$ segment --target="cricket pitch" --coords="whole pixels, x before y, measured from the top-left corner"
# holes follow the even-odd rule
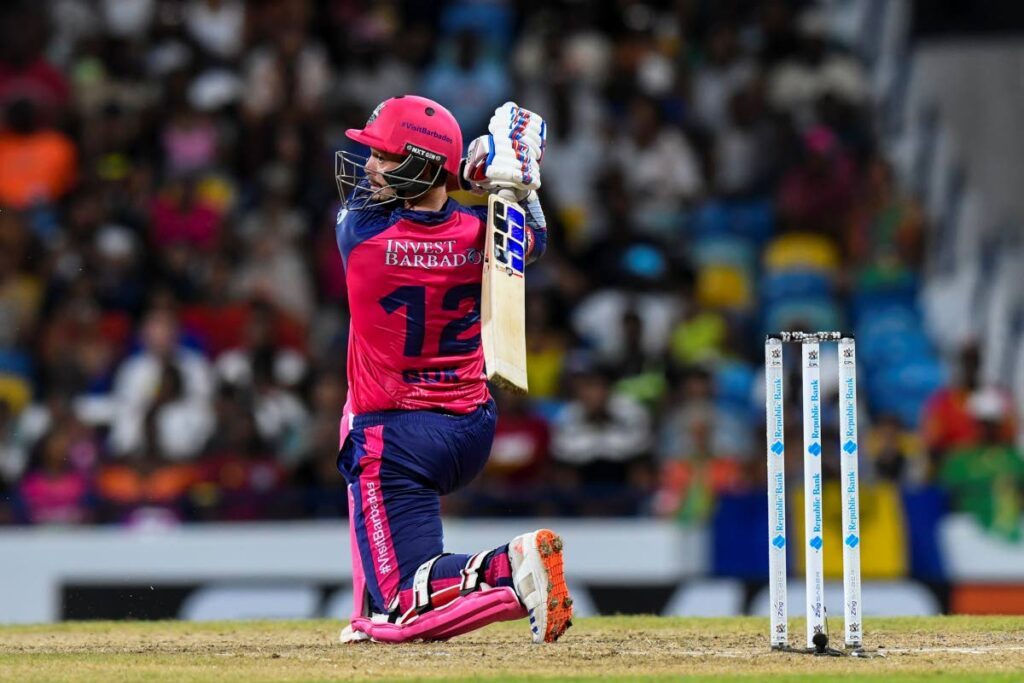
[[[870,619],[866,622],[868,648],[883,648],[887,657],[871,659],[813,657],[769,651],[765,618],[722,618],[603,617],[578,620],[557,645],[532,646],[525,622],[500,624],[447,642],[393,646],[368,643],[343,646],[336,641],[342,621],[216,622],[79,622],[19,627],[0,627],[0,681],[225,681],[428,680],[461,681],[589,680],[650,681],[686,680],[805,681],[859,680],[898,681],[1020,681],[1024,667],[1024,617],[954,617]],[[830,621],[834,646],[842,636],[841,622]],[[792,619],[790,634],[803,634],[803,620]]]

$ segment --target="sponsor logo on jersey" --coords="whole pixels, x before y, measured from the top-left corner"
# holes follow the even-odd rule
[[[384,265],[397,267],[430,269],[463,267],[468,264],[475,265],[482,265],[482,252],[478,249],[470,247],[462,250],[457,250],[457,240],[422,241],[395,239],[388,239],[385,246]]]

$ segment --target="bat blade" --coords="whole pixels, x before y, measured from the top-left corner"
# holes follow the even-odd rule
[[[490,195],[488,203],[488,216],[486,232],[482,284],[481,321],[481,334],[488,379],[503,388],[516,393],[525,394],[528,390],[526,366],[525,299],[526,226],[523,212],[519,206],[496,195]]]

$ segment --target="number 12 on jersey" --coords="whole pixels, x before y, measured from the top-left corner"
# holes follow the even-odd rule
[[[524,274],[526,258],[526,242],[524,214],[518,205],[493,194],[489,197],[482,283],[481,335],[488,379],[504,389],[523,394],[527,392],[525,321],[525,287]]]

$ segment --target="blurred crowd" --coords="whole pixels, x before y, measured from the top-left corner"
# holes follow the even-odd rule
[[[764,490],[763,334],[779,329],[857,329],[865,480],[943,487],[957,505],[995,523],[1017,524],[1024,472],[1007,391],[977,385],[977,350],[969,346],[955,363],[906,364],[932,354],[913,306],[927,226],[917,200],[901,190],[879,145],[868,81],[859,57],[832,40],[821,8],[797,1],[444,2],[329,0],[53,0],[3,3],[0,19],[0,523],[126,523],[338,517],[346,513],[344,487],[334,463],[345,384],[347,325],[344,272],[335,244],[334,152],[353,148],[342,132],[362,124],[377,103],[399,93],[422,93],[452,108],[468,140],[482,132],[494,107],[510,98],[545,115],[550,126],[541,195],[551,228],[551,245],[528,279],[529,399],[499,394],[500,419],[490,463],[478,483],[444,502],[455,515],[652,515],[705,520],[722,493]],[[787,355],[788,444],[800,444],[799,361]],[[823,358],[826,442],[837,443],[835,351]],[[790,448],[790,472],[799,477],[799,448]],[[905,341],[892,345],[894,319]]]

